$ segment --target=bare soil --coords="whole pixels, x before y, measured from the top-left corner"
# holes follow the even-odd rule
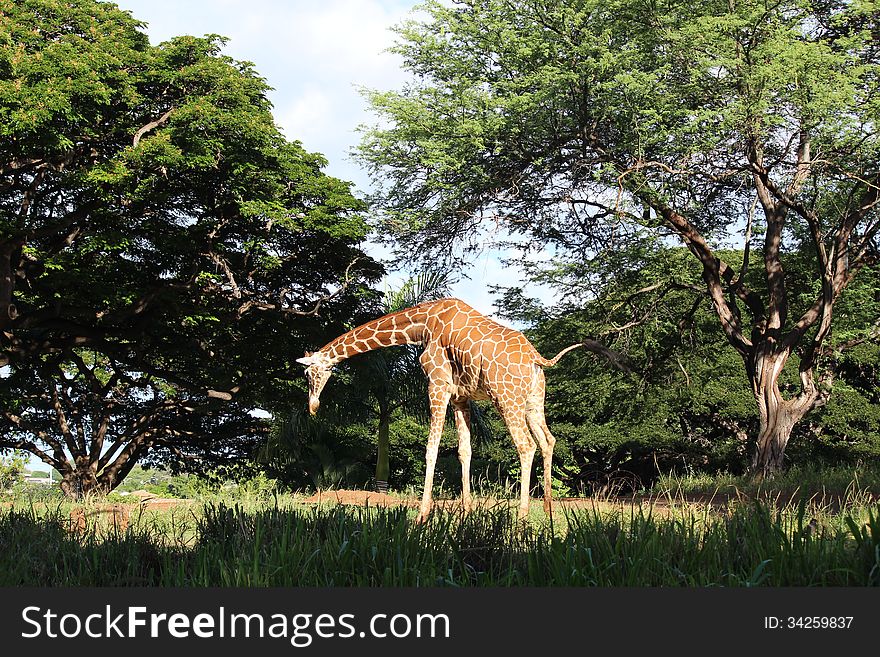
[[[161,511],[166,510],[184,504],[190,503],[190,500],[175,498],[163,498],[158,496],[145,490],[137,490],[129,494],[136,499],[135,505],[138,505],[145,509]]]
[[[413,506],[412,501],[387,494],[364,490],[342,490],[319,491],[313,495],[302,500],[303,503],[313,504],[330,502],[344,505],[367,506],[378,506],[387,507],[404,505]]]
[[[688,507],[721,510],[735,503],[747,503],[754,498],[735,490],[730,492],[698,493],[686,493],[678,492],[671,495],[630,495],[587,497],[570,497],[554,498],[554,508],[614,510],[627,509],[640,506],[662,514],[666,514],[683,507]],[[306,504],[327,503],[354,506],[389,507],[403,506],[418,509],[419,499],[411,497],[407,498],[366,490],[341,489],[320,491],[300,501]],[[841,500],[817,495],[807,501],[833,507],[840,506]],[[455,497],[446,499],[434,499],[436,507],[454,509],[460,502],[460,498]],[[790,499],[784,495],[777,498],[761,498],[763,502],[781,506],[797,501],[796,497]],[[531,503],[534,508],[541,508],[543,502],[541,498],[533,497]],[[503,501],[475,498],[475,504],[486,503],[493,504]],[[518,502],[512,498],[508,501],[512,506]]]
[[[166,511],[172,508],[190,503],[190,500],[171,498],[163,498],[154,495],[141,498],[139,502],[127,503],[100,504],[96,506],[87,505],[73,508],[70,513],[71,525],[72,530],[80,532],[85,530],[89,520],[96,521],[102,520],[120,531],[124,531],[128,526],[133,512],[138,508],[153,511]]]
[[[713,495],[680,495],[672,499],[661,497],[654,498],[625,496],[601,498],[554,498],[554,507],[562,507],[574,509],[595,508],[627,507],[640,504],[661,509],[666,509],[676,506],[688,505],[721,508],[738,498],[736,494],[715,494]],[[413,498],[402,498],[397,496],[366,490],[341,489],[320,491],[299,501],[306,504],[326,503],[353,506],[393,507],[402,506],[417,508],[420,500]],[[442,508],[453,508],[461,502],[458,498],[442,499],[435,499],[434,504]],[[543,502],[541,498],[532,498],[532,505],[542,506]],[[518,500],[510,499],[510,503],[515,504]],[[485,500],[474,499],[478,504]],[[490,500],[494,503],[501,500]]]
[[[175,507],[192,503],[192,500],[173,498],[155,498],[141,502],[139,506],[145,509],[149,510],[164,511]]]

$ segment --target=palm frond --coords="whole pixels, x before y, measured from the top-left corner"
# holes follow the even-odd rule
[[[428,269],[422,271],[406,280],[398,290],[386,290],[383,307],[386,313],[396,312],[423,302],[445,297],[450,294],[450,272],[440,269]]]

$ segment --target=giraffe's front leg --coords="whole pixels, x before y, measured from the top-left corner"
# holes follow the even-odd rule
[[[458,436],[458,453],[462,471],[462,506],[466,512],[470,512],[472,508],[472,500],[470,488],[470,478],[469,474],[472,450],[471,449],[470,416],[469,402],[466,400],[454,402],[455,419]]]
[[[445,420],[447,406],[449,402],[450,395],[445,386],[429,386],[429,395],[431,410],[431,419],[429,435],[426,451],[426,465],[424,489],[420,509],[416,522],[424,522],[431,512],[433,479],[440,441]]]

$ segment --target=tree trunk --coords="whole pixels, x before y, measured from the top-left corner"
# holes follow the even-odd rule
[[[382,492],[387,491],[388,484],[388,480],[390,476],[390,460],[389,456],[390,442],[390,426],[391,414],[389,410],[385,408],[380,408],[379,424],[378,429],[377,460],[375,474],[376,488]]]
[[[139,461],[142,455],[142,449],[139,447],[129,453],[124,451],[113,463],[104,468],[98,478],[99,483],[108,493],[117,487]]]
[[[785,450],[794,426],[814,407],[818,397],[815,386],[803,389],[798,396],[789,400],[784,399],[779,389],[779,378],[790,355],[788,351],[769,353],[764,349],[765,355],[757,358],[755,366],[748,369],[754,396],[758,406],[760,423],[756,447],[751,464],[752,475],[757,479],[769,478],[780,472],[783,466]]]
[[[16,318],[17,313],[13,303],[14,279],[14,275],[12,259],[12,252],[13,248],[11,244],[4,244],[0,249],[0,328],[5,328],[10,322]]]
[[[140,441],[142,436],[137,436],[111,463],[103,464],[98,460],[82,455],[75,459],[77,465],[72,465],[68,462],[58,466],[62,476],[60,488],[68,498],[79,501],[89,496],[103,496],[108,494],[120,484],[131,470],[140,460],[147,448]]]
[[[91,496],[103,496],[110,492],[110,488],[106,484],[100,481],[91,468],[87,467],[83,468],[72,468],[63,473],[62,479],[60,483],[60,488],[67,498],[72,500],[79,501]]]
[[[757,479],[770,478],[782,469],[784,460],[784,452],[794,426],[799,419],[791,406],[791,402],[784,402],[774,405],[766,404],[763,399],[759,399],[760,427],[756,448],[751,465],[752,473]]]

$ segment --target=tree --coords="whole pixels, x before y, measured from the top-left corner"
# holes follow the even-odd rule
[[[201,402],[174,385],[143,372],[133,372],[97,352],[75,350],[62,357],[45,357],[36,371],[15,368],[5,379],[2,397],[4,435],[2,445],[12,444],[39,457],[61,473],[60,489],[70,498],[79,499],[90,494],[104,494],[115,488],[137,463],[147,459],[153,462],[172,461],[181,465],[187,461],[190,469],[207,469],[244,460],[265,440],[268,427],[250,414],[248,406],[237,400],[208,399]]]
[[[547,371],[548,388],[556,392],[548,398],[546,409],[560,448],[557,476],[572,489],[634,484],[647,486],[661,473],[694,471],[742,473],[748,466],[747,450],[752,452],[759,420],[748,382],[742,375],[742,364],[717,327],[717,314],[701,281],[699,264],[684,247],[665,247],[651,253],[640,270],[625,270],[599,295],[564,313],[542,309],[515,289],[507,290],[499,305],[503,315],[531,324],[529,336],[540,350],[551,352],[583,335],[595,335],[617,353],[626,353],[625,370],[619,373],[583,350],[573,355],[570,364]],[[861,341],[871,330],[870,320],[880,309],[880,271],[869,267],[849,285],[836,303],[835,331],[839,341],[860,341],[858,346],[825,359],[823,366],[834,370],[833,390],[828,403],[794,430],[786,456],[792,462],[854,463],[880,455],[880,408],[877,404],[876,356],[880,341]],[[778,383],[782,392],[797,389],[797,370],[784,370]],[[810,279],[806,275],[789,287],[793,296],[812,293]],[[718,251],[725,261],[741,261],[742,252]],[[761,281],[747,280],[752,287]]]
[[[417,79],[401,92],[368,94],[385,127],[366,132],[360,153],[379,184],[378,196],[389,231],[412,253],[452,256],[457,246],[475,247],[493,225],[531,237],[531,247],[553,246],[560,260],[600,265],[588,275],[594,289],[614,281],[613,263],[639,268],[639,259],[623,262],[617,251],[678,238],[700,265],[702,280],[728,343],[742,359],[761,422],[751,468],[759,477],[779,470],[793,427],[812,409],[827,402],[832,369],[821,369],[821,359],[840,346],[830,334],[837,300],[859,271],[878,259],[880,168],[878,65],[880,23],[873,3],[785,0],[771,5],[755,0],[656,3],[643,0],[463,0],[450,6],[429,1],[427,21],[404,24],[397,49]],[[718,255],[718,244],[730,244],[742,234],[743,261],[728,262]],[[795,368],[799,388],[786,396],[779,388],[781,374]],[[795,298],[790,291],[792,277],[810,276],[811,292]],[[758,277],[760,288],[746,284]]]
[[[25,467],[27,462],[26,453],[19,450],[14,450],[8,455],[4,455],[0,456],[0,489],[7,490],[20,481],[25,471]]]
[[[278,395],[292,391],[288,354],[298,353],[326,323],[345,321],[360,304],[376,295],[366,285],[377,280],[382,269],[358,248],[367,231],[362,203],[352,196],[349,184],[323,174],[324,159],[285,139],[273,121],[266,85],[249,64],[221,55],[222,37],[178,37],[153,48],[135,19],[112,4],[90,0],[0,0],[0,363],[9,380],[0,414],[5,430],[0,446],[28,449],[61,472],[71,491],[109,490],[147,449],[163,446],[179,458],[185,435],[202,434],[202,454],[218,424],[246,438],[266,429],[244,410],[279,403]],[[130,460],[101,479],[101,471],[116,461],[101,452],[103,425],[109,424],[107,442],[133,452]],[[90,413],[79,429],[63,426],[62,415]],[[53,437],[44,450],[32,439]],[[138,443],[132,442],[131,423],[138,425]]]

